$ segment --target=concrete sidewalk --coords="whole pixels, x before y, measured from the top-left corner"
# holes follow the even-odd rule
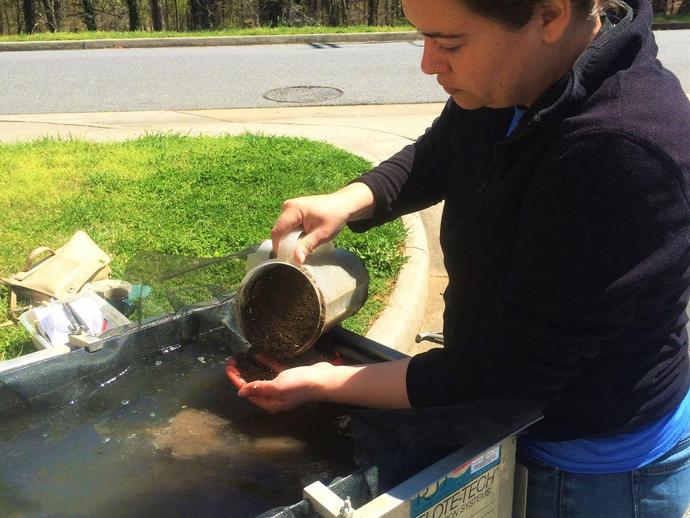
[[[356,154],[374,163],[378,163],[412,142],[427,128],[443,108],[442,104],[384,105],[274,108],[268,109],[233,109],[177,111],[9,115],[0,116],[0,142],[26,141],[44,137],[78,138],[99,141],[111,141],[134,138],[153,133],[195,135],[234,135],[247,132],[308,138],[323,141]],[[440,219],[440,205],[402,219],[408,231],[405,253],[409,258],[399,277],[388,307],[370,329],[369,338],[409,354],[427,349],[430,345],[416,345],[413,338],[420,331],[438,331],[442,329],[442,293],[447,282],[438,241],[438,227]]]

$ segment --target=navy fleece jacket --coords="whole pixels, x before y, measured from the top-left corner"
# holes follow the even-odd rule
[[[360,178],[375,195],[375,214],[371,219],[349,224],[357,232],[445,200],[440,237],[449,278],[444,315],[445,347],[414,356],[407,371],[407,389],[412,406],[450,405],[497,395],[534,399],[544,406],[544,419],[531,429],[530,436],[543,441],[614,435],[637,428],[670,412],[684,398],[690,379],[686,308],[690,294],[690,104],[676,77],[660,65],[651,28],[651,9],[647,1],[633,1],[628,16],[596,37],[567,74],[530,107],[515,131],[505,140],[513,109],[462,110],[450,99],[437,121],[417,141]]]

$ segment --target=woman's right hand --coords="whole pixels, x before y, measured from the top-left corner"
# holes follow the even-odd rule
[[[281,213],[271,231],[273,250],[277,252],[280,240],[291,231],[300,226],[304,229],[304,235],[298,242],[295,248],[294,259],[297,264],[303,264],[306,258],[316,247],[333,239],[348,221],[368,216],[373,210],[373,195],[370,189],[363,183],[353,183],[338,191],[330,194],[303,197],[287,200],[283,204]]]

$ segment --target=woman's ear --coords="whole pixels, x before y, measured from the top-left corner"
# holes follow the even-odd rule
[[[537,5],[537,9],[535,15],[537,16],[542,28],[542,37],[544,42],[548,44],[557,42],[563,37],[571,21],[573,12],[572,0],[545,0]]]

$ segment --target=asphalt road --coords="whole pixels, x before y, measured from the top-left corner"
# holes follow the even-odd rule
[[[10,52],[0,53],[0,114],[158,110],[266,107],[300,105],[267,99],[263,96],[272,89],[302,86],[335,89],[322,91],[310,88],[291,92],[308,99],[315,94],[331,94],[335,97],[308,103],[328,105],[415,103],[444,101],[447,97],[433,79],[421,73],[419,63],[422,51],[421,42],[396,42],[392,43],[361,44],[267,45],[263,46]],[[680,77],[686,92],[690,93],[690,30],[657,31],[661,60]]]
[[[271,107],[287,105],[262,97],[270,89],[298,86],[316,86],[339,89],[343,95],[320,104],[368,104],[434,102],[448,98],[433,79],[423,75],[419,69],[422,42],[395,42],[391,43],[327,45],[272,45],[233,47],[43,51],[0,53],[0,114],[33,113],[224,108]]]

